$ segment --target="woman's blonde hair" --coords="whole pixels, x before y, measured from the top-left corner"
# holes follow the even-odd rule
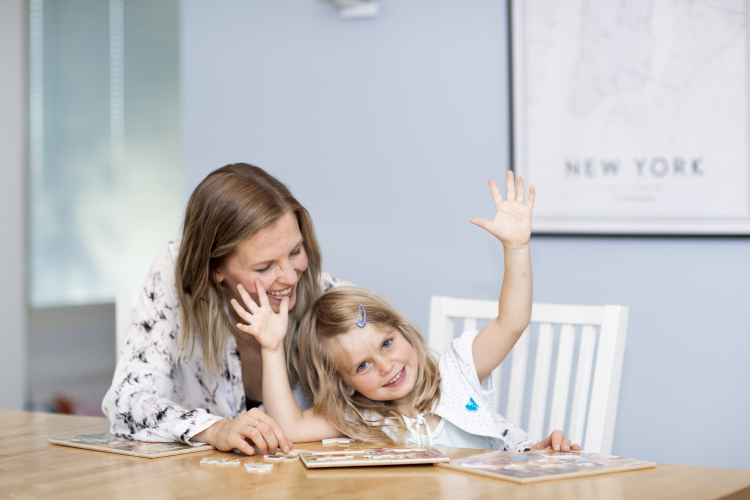
[[[296,303],[289,315],[289,324],[285,342],[287,365],[290,382],[294,385],[298,379],[297,332],[300,319],[320,294],[321,255],[310,215],[283,184],[260,168],[248,164],[238,163],[219,168],[208,175],[194,190],[187,205],[183,227],[183,233],[175,270],[177,290],[181,311],[181,327],[176,355],[179,362],[190,358],[196,339],[202,343],[205,369],[215,375],[226,370],[224,353],[229,333],[242,343],[244,335],[235,328],[227,312],[228,294],[223,282],[216,282],[217,273],[234,253],[240,244],[261,230],[271,227],[285,214],[293,212],[298,222],[308,260],[308,267],[302,274],[296,288]]]
[[[383,298],[372,292],[356,287],[342,287],[330,291],[321,296],[312,306],[301,322],[298,337],[300,362],[299,371],[302,384],[313,393],[315,402],[313,408],[316,412],[322,414],[343,434],[357,440],[385,444],[404,443],[408,430],[400,413],[391,402],[375,402],[356,392],[351,396],[342,375],[341,358],[342,350],[340,345],[335,339],[355,328],[360,304],[364,304],[367,324],[400,332],[417,353],[418,367],[415,385],[411,394],[410,408],[418,413],[431,411],[440,398],[439,387],[440,377],[437,363],[431,355],[419,330],[399,315]],[[393,439],[383,430],[387,426],[396,429],[397,438]]]

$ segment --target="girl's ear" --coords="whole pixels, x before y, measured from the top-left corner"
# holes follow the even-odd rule
[[[344,385],[345,389],[346,390],[348,395],[351,396],[354,394],[355,390],[349,385],[345,383]]]

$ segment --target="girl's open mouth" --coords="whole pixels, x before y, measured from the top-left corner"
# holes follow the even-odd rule
[[[398,386],[404,382],[405,378],[405,374],[406,366],[404,366],[400,372],[385,385],[383,387],[389,388],[393,388]]]

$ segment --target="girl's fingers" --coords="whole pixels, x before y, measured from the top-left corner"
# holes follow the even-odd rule
[[[280,304],[279,313],[278,313],[282,320],[287,321],[288,321],[289,302],[289,298],[290,297],[287,296],[283,297]]]
[[[230,302],[233,307],[239,316],[248,323],[252,323],[252,315],[245,310],[235,299],[231,299]]]
[[[261,307],[270,306],[269,300],[267,296],[264,288],[260,279],[256,278],[255,283],[259,302]]]
[[[241,323],[237,323],[236,327],[241,331],[257,337],[256,332],[254,327],[250,325],[246,325]]]
[[[571,450],[571,442],[568,438],[564,438],[560,446],[560,451],[564,451],[566,452]]]
[[[511,200],[516,198],[516,191],[515,187],[514,174],[512,170],[507,171],[507,200]]]
[[[502,196],[493,178],[488,180],[489,184],[494,203],[497,211],[501,205],[503,201]]]
[[[532,184],[529,188],[529,194],[527,203],[526,203],[529,209],[529,210],[533,210],[533,208],[535,197],[535,188]]]
[[[516,200],[523,204],[525,201],[525,192],[523,180],[521,176],[517,176],[516,180],[517,184],[517,193]]]
[[[249,294],[245,289],[243,285],[238,284],[237,288],[243,301],[248,308],[251,314],[255,314],[258,308],[258,306]]]
[[[571,446],[571,450],[574,451],[580,451],[581,449],[580,445],[576,444],[574,444]]]
[[[472,218],[471,220],[470,218],[470,223],[474,224],[479,227],[488,231],[489,231],[489,227],[491,223],[490,221],[480,218]]]
[[[553,450],[559,451],[563,438],[563,434],[561,430],[556,430],[551,433],[550,438],[550,443]]]

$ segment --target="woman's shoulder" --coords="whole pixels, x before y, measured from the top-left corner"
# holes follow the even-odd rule
[[[353,283],[345,280],[342,280],[338,277],[330,273],[323,271],[320,275],[320,284],[324,293],[334,288],[346,286],[353,286]]]

